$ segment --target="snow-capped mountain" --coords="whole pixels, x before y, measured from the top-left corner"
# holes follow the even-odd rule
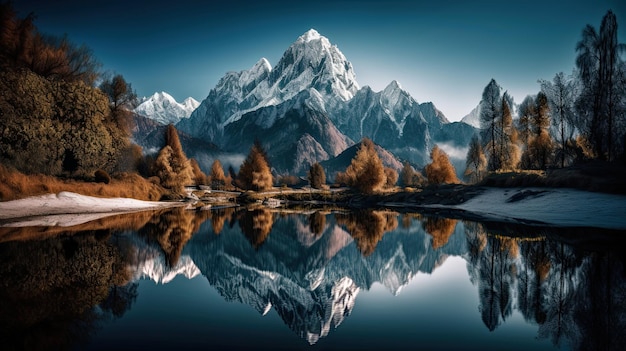
[[[199,102],[191,97],[186,98],[182,103],[178,103],[172,96],[165,92],[157,92],[151,96],[142,100],[142,103],[135,108],[134,112],[138,114],[154,120],[163,125],[174,124],[178,123],[180,120],[188,118],[191,114],[200,104]]]
[[[480,114],[481,104],[479,103],[472,111],[461,119],[461,122],[465,123],[472,126],[476,128],[480,128]]]
[[[437,142],[448,142],[440,138],[467,131],[457,128],[453,134],[446,130],[450,122],[431,102],[419,103],[394,80],[383,91],[375,92],[368,86],[361,88],[356,80],[352,65],[335,45],[312,28],[299,37],[285,52],[274,68],[264,57],[248,70],[227,73],[217,84],[188,119],[181,120],[177,125],[178,129],[195,137],[210,141],[226,151],[246,152],[256,138],[269,148],[281,144],[283,150],[290,150],[290,154],[275,155],[268,151],[273,165],[278,172],[294,172],[301,174],[314,162],[324,161],[336,155],[364,137],[368,137],[378,144],[405,159],[417,164],[426,164],[430,149]],[[310,130],[313,123],[327,132],[324,136]],[[295,159],[294,163],[273,162],[285,157]],[[472,136],[472,130],[457,143],[463,143]],[[302,120],[314,116],[316,121]]]
[[[246,113],[263,107],[277,105],[293,98],[303,91],[313,89],[320,95],[325,104],[332,105],[336,100],[347,101],[355,94],[359,87],[351,64],[340,51],[316,31],[311,29],[298,38],[287,50],[274,69],[265,58],[260,59],[251,69],[238,72],[228,72],[210,92],[208,96],[188,120],[180,123],[179,128],[195,136],[219,139],[224,126],[238,120]]]
[[[208,235],[192,239],[183,250],[183,257],[189,255],[212,286],[228,301],[238,301],[251,306],[261,314],[267,314],[272,308],[296,334],[313,344],[339,326],[352,312],[357,296],[361,290],[368,290],[377,282],[386,287],[392,294],[397,295],[419,272],[430,273],[450,255],[461,255],[467,251],[465,236],[460,226],[443,247],[434,250],[431,235],[425,232],[421,222],[415,221],[407,228],[387,232],[371,254],[365,256],[359,251],[357,242],[335,215],[326,216],[326,224],[321,233],[315,234],[309,228],[307,216],[289,216],[275,222],[269,238],[262,244],[262,250],[251,244],[236,226],[224,228],[219,236]],[[243,211],[242,215],[248,215],[250,211]]]

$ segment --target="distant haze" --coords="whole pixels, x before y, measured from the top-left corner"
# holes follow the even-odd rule
[[[89,45],[106,70],[122,74],[133,85],[139,96],[149,96],[158,91],[167,91],[179,102],[190,96],[201,102],[226,71],[238,71],[249,68],[263,56],[274,66],[286,48],[307,29],[314,28],[337,45],[353,65],[359,83],[379,91],[395,79],[419,102],[431,101],[452,121],[459,120],[478,104],[483,89],[492,77],[520,103],[527,94],[535,94],[539,89],[538,79],[550,79],[558,72],[571,73],[575,65],[575,46],[585,25],[590,24],[597,28],[608,9],[615,11],[619,26],[619,40],[626,43],[626,3],[622,0],[525,1],[521,2],[495,1],[382,1],[318,1],[312,2],[272,1],[254,2],[240,1],[198,2],[186,0],[172,1],[65,1],[23,0],[13,4],[22,17],[33,11],[37,15],[36,26],[45,33],[59,35],[66,33],[73,42]]]

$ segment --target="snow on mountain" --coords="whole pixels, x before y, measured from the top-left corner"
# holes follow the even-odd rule
[[[479,103],[472,111],[461,119],[461,123],[462,122],[472,126],[476,128],[480,128],[480,110],[481,104]]]
[[[268,106],[249,113],[242,118],[227,125],[224,130],[224,143],[232,150],[243,153],[247,152],[255,139],[260,140],[270,157],[270,162],[274,168],[280,171],[286,171],[290,174],[305,174],[313,163],[326,160],[339,154],[354,142],[338,130],[329,118],[327,114],[319,109],[321,94],[312,88],[302,92],[292,99],[275,106]]]
[[[167,125],[171,123],[176,124],[182,119],[188,118],[191,114],[200,104],[200,103],[191,97],[186,98],[182,103],[178,103],[172,96],[165,92],[158,92],[147,98],[144,98],[141,104],[135,108],[134,112],[154,120],[161,124]]]
[[[260,59],[251,69],[238,72],[228,72],[218,83],[188,120],[182,121],[178,128],[195,136],[219,140],[225,125],[237,121],[245,114],[263,107],[276,105],[294,98],[300,93],[312,88],[319,93],[319,107],[332,106],[352,98],[359,88],[352,66],[338,48],[312,28],[298,38],[285,52],[274,69],[265,58]]]
[[[190,280],[200,274],[200,270],[196,266],[191,258],[185,255],[181,256],[175,267],[168,267],[163,255],[158,255],[143,262],[143,264],[138,271],[141,277],[147,277],[157,283],[166,284],[173,280],[176,276],[181,275]]]
[[[454,144],[463,143],[471,137],[473,130],[456,127],[452,132],[446,127],[451,124],[441,112],[431,102],[419,103],[394,80],[381,92],[374,92],[367,86],[360,88],[351,64],[336,46],[312,28],[300,37],[286,50],[274,68],[264,57],[248,70],[226,73],[188,119],[182,119],[177,125],[177,129],[194,137],[213,142],[227,152],[247,152],[247,148],[256,139],[267,145],[283,143],[279,136],[288,137],[281,148],[293,152],[279,156],[295,160],[291,165],[285,162],[274,164],[276,172],[301,172],[308,169],[309,163],[322,161],[338,154],[354,143],[366,137],[402,158],[416,164],[426,164],[430,150],[436,142],[446,142],[449,136],[460,137]],[[335,137],[322,139],[320,134],[310,133],[311,121],[300,123],[296,119],[316,115],[315,125],[321,124]],[[303,109],[316,113],[302,113]]]

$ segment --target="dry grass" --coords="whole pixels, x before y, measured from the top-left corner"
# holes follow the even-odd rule
[[[141,200],[157,201],[167,192],[164,189],[155,183],[145,179],[137,174],[122,173],[113,178],[109,184],[89,182],[67,179],[62,179],[41,174],[27,175],[0,165],[0,201],[6,201],[18,199],[26,197],[66,191],[77,193],[84,195],[109,198],[116,197],[134,198]]]

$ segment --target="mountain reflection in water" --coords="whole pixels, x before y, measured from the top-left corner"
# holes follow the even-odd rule
[[[312,345],[331,334],[342,334],[342,328],[334,330],[353,313],[359,294],[369,292],[377,282],[396,296],[420,273],[431,274],[451,256],[458,256],[467,262],[467,275],[477,292],[476,311],[487,331],[495,331],[519,312],[525,324],[536,327],[536,338],[550,341],[555,347],[580,350],[619,350],[626,346],[626,285],[624,249],[619,246],[594,242],[593,248],[566,242],[568,229],[543,229],[539,232],[530,228],[489,229],[483,224],[452,219],[382,211],[364,210],[353,212],[310,211],[306,213],[286,212],[264,208],[240,209],[229,208],[198,212],[179,209],[114,216],[71,228],[0,228],[0,303],[0,335],[5,349],[95,348],[92,340],[113,321],[122,320],[142,297],[137,286],[146,278],[164,284],[176,284],[176,275],[206,280],[226,302],[235,301],[249,306],[264,315],[273,310],[294,333]],[[282,344],[276,339],[273,344],[255,346],[273,348]],[[359,335],[360,340],[376,336]]]

